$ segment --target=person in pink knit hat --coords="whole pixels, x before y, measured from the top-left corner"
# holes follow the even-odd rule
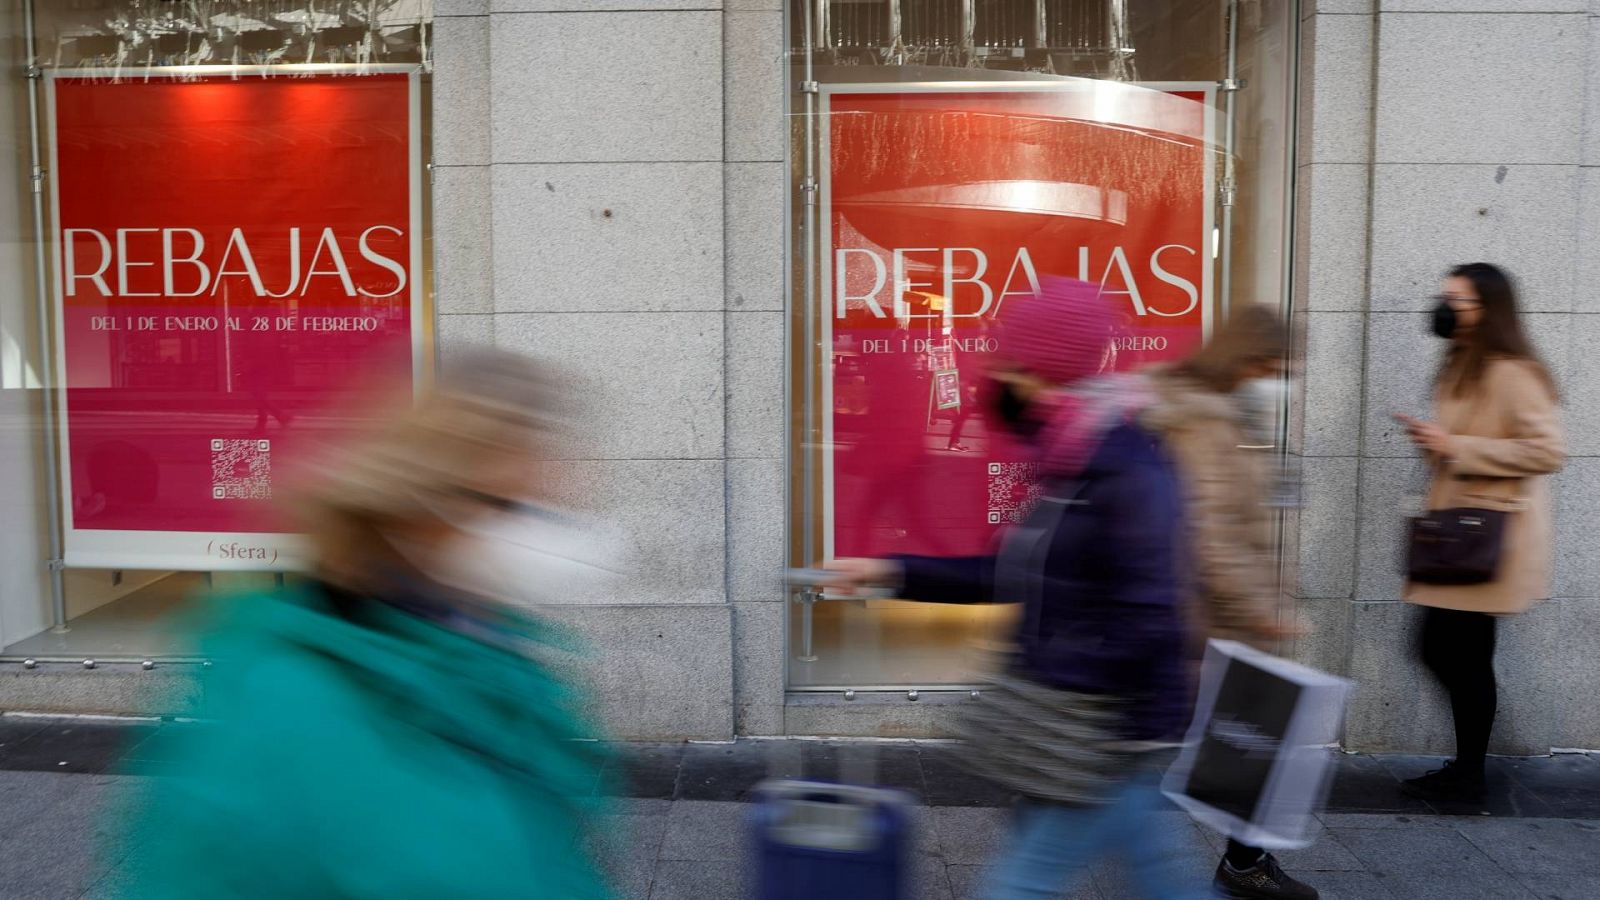
[[[1010,841],[993,866],[983,896],[996,900],[1061,897],[1099,855],[1122,856],[1138,896],[1162,900],[1208,896],[1174,871],[1173,824],[1151,814],[1163,805],[1148,751],[1178,738],[1188,718],[1181,495],[1175,471],[1158,439],[1139,425],[1138,416],[1151,399],[1142,376],[1109,374],[1119,316],[1097,286],[1076,280],[1050,279],[1036,298],[1008,302],[1000,314],[998,344],[983,391],[996,426],[1032,450],[1039,498],[1022,523],[1007,530],[992,555],[955,558],[907,556],[833,561],[832,589],[846,593],[868,586],[890,587],[898,597],[931,603],[1019,603],[1021,612],[1013,650],[964,723],[970,760],[976,771],[1016,792],[1021,797]]]

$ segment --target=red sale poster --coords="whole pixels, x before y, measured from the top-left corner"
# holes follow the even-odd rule
[[[1023,451],[986,427],[976,388],[1001,337],[991,323],[1006,305],[1033,301],[1042,278],[1061,275],[1095,283],[1124,312],[1111,363],[1120,371],[1184,355],[1204,341],[1213,311],[1212,85],[1147,85],[1065,79],[1051,82],[871,85],[825,85],[821,187],[823,327],[829,370],[823,380],[825,552],[831,557],[988,552],[998,531],[1026,511],[1030,476]]]
[[[420,377],[423,320],[419,100],[414,70],[322,67],[293,73],[213,74],[188,70],[111,80],[70,72],[53,72],[47,88],[52,150],[57,386],[60,405],[66,564],[81,567],[268,570],[290,566],[298,543],[276,511],[286,473],[388,395]]]

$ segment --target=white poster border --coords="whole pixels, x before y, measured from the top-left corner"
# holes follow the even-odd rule
[[[240,66],[220,65],[143,67],[114,76],[99,68],[52,69],[44,71],[45,121],[49,137],[50,235],[48,242],[52,292],[49,314],[54,318],[53,358],[50,367],[57,417],[56,452],[60,462],[59,483],[48,488],[60,491],[63,568],[198,571],[290,571],[304,567],[306,551],[303,535],[275,532],[241,533],[83,529],[75,528],[72,504],[72,462],[67,400],[69,382],[66,362],[64,273],[62,267],[56,83],[58,79],[101,80],[112,83],[158,79],[179,83],[223,76],[277,78],[403,74],[407,76],[410,247],[409,293],[413,384],[420,392],[426,377],[427,320],[423,292],[423,223],[420,64],[307,64],[275,66]]]

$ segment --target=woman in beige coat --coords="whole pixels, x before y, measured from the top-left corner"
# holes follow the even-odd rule
[[[1271,437],[1251,434],[1248,420],[1262,411],[1247,409],[1247,388],[1256,383],[1281,383],[1289,351],[1286,325],[1279,315],[1267,306],[1238,307],[1205,347],[1173,366],[1152,371],[1149,382],[1157,399],[1142,415],[1140,423],[1160,436],[1183,481],[1188,540],[1195,587],[1191,631],[1196,639],[1195,656],[1206,638],[1237,640],[1268,649],[1297,631],[1280,613],[1273,512],[1268,504],[1276,463]],[[1319,892],[1285,873],[1271,853],[1231,839],[1214,875],[1213,890],[1229,900],[1315,900]]]
[[[1425,607],[1420,640],[1421,658],[1449,695],[1456,733],[1457,757],[1442,768],[1404,782],[1405,792],[1427,799],[1481,801],[1484,793],[1484,761],[1498,701],[1493,662],[1497,617],[1520,613],[1548,595],[1552,552],[1552,510],[1546,476],[1562,467],[1564,443],[1555,384],[1524,332],[1511,279],[1495,266],[1477,262],[1452,269],[1434,315],[1434,333],[1452,342],[1437,377],[1435,421],[1398,417],[1429,462],[1431,480],[1426,500],[1428,510],[1472,508],[1508,511],[1498,570],[1489,582],[1473,585],[1407,584],[1405,599]]]
[[[1274,518],[1268,503],[1274,472],[1273,438],[1249,434],[1246,422],[1253,411],[1245,408],[1244,390],[1254,382],[1281,382],[1288,358],[1287,329],[1281,317],[1269,307],[1254,305],[1237,308],[1205,347],[1174,366],[1152,370],[1151,383],[1158,400],[1143,414],[1142,424],[1160,434],[1184,481],[1185,507],[1199,602],[1195,605],[1193,634],[1200,639],[1217,638],[1267,646],[1294,632],[1280,621],[1274,542]]]

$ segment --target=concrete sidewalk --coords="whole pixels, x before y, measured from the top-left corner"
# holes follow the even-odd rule
[[[965,900],[976,897],[983,869],[1005,839],[1010,794],[965,770],[957,747],[947,742],[754,739],[718,744],[621,744],[595,786],[596,793],[619,794],[602,849],[625,900],[718,900],[748,897],[753,861],[746,843],[746,804],[757,784],[770,777],[855,781],[895,787],[915,797],[914,890],[906,900]],[[1533,758],[1490,758],[1487,802],[1470,805],[1427,804],[1399,793],[1399,780],[1438,764],[1434,757],[1339,754],[1319,840],[1307,850],[1280,855],[1287,869],[1320,889],[1327,900],[1600,900],[1600,755],[1571,754]],[[118,845],[116,806],[155,778],[182,773],[181,753],[198,725],[9,715],[0,715],[0,900],[65,900],[109,898],[121,875],[141,863],[137,850],[103,853],[99,848]],[[1198,885],[1209,884],[1223,840],[1174,811],[1161,814],[1160,824],[1173,830],[1183,868]],[[1118,900],[1129,895],[1116,866],[1094,872],[1072,900]]]
[[[1581,900],[1600,897],[1600,821],[1588,819],[1397,814],[1327,813],[1318,842],[1307,850],[1281,854],[1286,868],[1319,888],[1327,900]],[[147,777],[0,771],[0,896],[9,900],[69,900],[110,897],[120,874],[138,863],[137,851],[108,859],[95,848],[115,843],[117,822],[108,811],[146,781]],[[748,897],[753,863],[745,838],[746,803],[728,801],[622,799],[605,833],[613,836],[604,851],[626,900],[717,900]],[[991,806],[917,807],[914,900],[964,900],[975,897],[984,866],[1004,839],[1007,811]],[[1208,883],[1220,851],[1220,839],[1175,813],[1162,813],[1162,826],[1174,829],[1181,847],[1181,866],[1199,883]],[[1117,900],[1130,896],[1115,865],[1095,871],[1071,900]]]

